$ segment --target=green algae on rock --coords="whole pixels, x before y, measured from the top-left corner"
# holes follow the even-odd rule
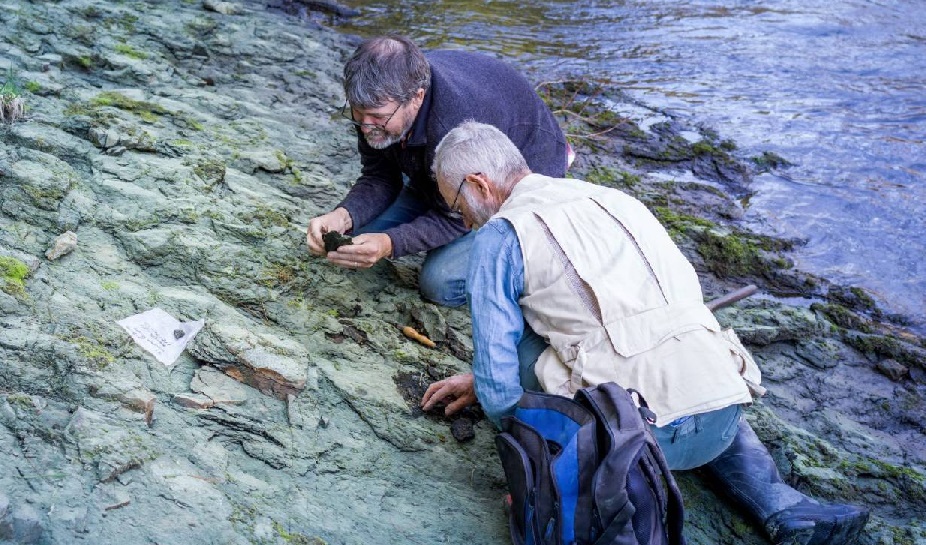
[[[21,296],[25,295],[25,285],[24,281],[29,273],[29,269],[26,264],[14,258],[5,256],[0,256],[0,278],[3,282],[2,290],[10,294]]]

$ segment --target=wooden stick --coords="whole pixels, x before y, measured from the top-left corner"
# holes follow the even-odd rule
[[[757,286],[751,284],[706,303],[706,305],[712,312],[732,304],[753,294],[758,290]]]
[[[432,348],[436,348],[436,343],[410,326],[405,326],[401,328],[401,330],[405,336],[418,342],[428,347]]]

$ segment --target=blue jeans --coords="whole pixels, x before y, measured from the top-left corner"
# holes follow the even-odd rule
[[[435,303],[450,307],[458,307],[466,303],[465,283],[470,254],[475,232],[471,231],[465,235],[445,245],[428,251],[419,275],[419,289],[423,297]],[[407,223],[428,211],[429,207],[424,203],[411,191],[405,186],[394,202],[384,212],[367,224],[355,229],[352,234],[381,233],[393,227]]]
[[[670,470],[688,470],[701,466],[713,460],[729,447],[736,435],[743,410],[741,405],[737,404],[709,412],[684,417],[659,428],[652,425],[651,429],[664,454]]]
[[[681,418],[660,428],[651,425],[652,431],[664,454],[670,469],[675,470],[683,470],[692,469],[710,462],[730,446],[738,430],[738,424],[743,410],[741,405],[737,404],[705,413],[693,415]],[[541,387],[535,373],[535,364],[540,355],[549,345],[525,323],[525,331],[518,346],[521,386],[526,390],[542,391]]]
[[[523,335],[518,345],[517,349],[519,364],[519,373],[521,385],[523,389],[533,391],[543,391],[535,373],[535,366],[538,359],[542,352],[549,346],[545,339],[539,335],[525,322]]]

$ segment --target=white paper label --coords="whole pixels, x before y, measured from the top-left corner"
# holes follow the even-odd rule
[[[173,365],[188,343],[201,329],[205,323],[203,319],[191,322],[181,322],[176,319],[160,308],[153,309],[116,322],[129,333],[137,344],[153,355],[159,361],[168,366]]]

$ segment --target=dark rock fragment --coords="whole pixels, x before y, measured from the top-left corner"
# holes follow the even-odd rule
[[[454,438],[459,442],[464,442],[472,440],[475,436],[472,419],[465,418],[458,418],[451,423],[451,432]]]
[[[340,233],[332,231],[323,234],[324,247],[326,252],[336,251],[340,246],[352,244],[352,238],[348,236],[343,235]]]

